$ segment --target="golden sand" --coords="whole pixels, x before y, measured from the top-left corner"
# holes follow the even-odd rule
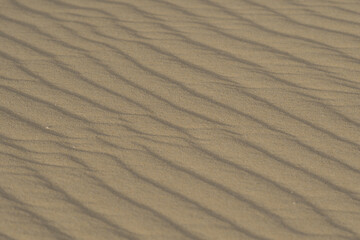
[[[141,240],[335,240],[360,239],[360,2],[355,0],[0,0],[0,240],[116,240],[120,239]]]

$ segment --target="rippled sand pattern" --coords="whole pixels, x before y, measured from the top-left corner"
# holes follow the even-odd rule
[[[360,1],[356,0],[0,0],[0,240],[98,240],[102,239],[159,240],[255,240],[320,240],[360,239]]]

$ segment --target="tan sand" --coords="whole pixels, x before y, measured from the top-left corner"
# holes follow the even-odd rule
[[[315,240],[360,239],[360,1],[353,0],[0,0],[0,240],[106,240],[119,239],[142,240],[240,240],[244,239],[273,240]]]

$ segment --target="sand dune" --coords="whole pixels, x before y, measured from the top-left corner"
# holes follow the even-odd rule
[[[355,0],[78,0],[0,0],[0,240],[54,239],[95,240],[104,239],[157,240],[231,240],[254,239],[263,240],[298,239],[315,240],[360,239],[360,2]]]

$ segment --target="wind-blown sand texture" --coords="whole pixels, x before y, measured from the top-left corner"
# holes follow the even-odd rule
[[[360,1],[355,0],[0,0],[0,240],[97,240],[101,239],[160,240],[235,240],[360,239]]]

